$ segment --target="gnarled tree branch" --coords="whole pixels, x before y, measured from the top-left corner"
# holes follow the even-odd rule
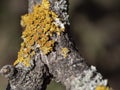
[[[74,45],[71,41],[68,35],[69,29],[69,22],[68,18],[69,16],[67,10],[68,12],[68,1],[66,0],[28,0],[29,3],[28,14],[22,17],[23,20],[21,22],[22,26],[26,29],[23,32],[22,39],[23,37],[23,42],[21,46],[20,53],[18,53],[18,58],[14,65],[7,65],[2,68],[0,72],[4,76],[9,79],[9,81],[8,90],[45,90],[47,85],[51,80],[55,80],[57,82],[61,82],[66,88],[66,90],[101,90],[101,88],[104,88],[104,90],[109,90],[111,89],[107,87],[107,80],[102,79],[102,75],[95,70],[97,69],[93,66],[88,66],[85,61],[80,55]],[[30,51],[24,52],[24,51],[28,50],[29,47]],[[51,25],[50,27],[48,26]]]

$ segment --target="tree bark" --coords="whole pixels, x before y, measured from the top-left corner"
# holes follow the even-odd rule
[[[56,34],[50,37],[51,39],[55,41],[54,48],[53,46],[53,51],[47,54],[42,54],[44,53],[40,50],[39,52],[35,52],[35,56],[32,58],[31,59],[31,67],[26,67],[20,64],[15,65],[7,65],[2,68],[0,72],[3,75],[7,78],[9,79],[9,85],[7,86],[7,90],[45,90],[47,86],[51,80],[54,80],[63,84],[66,88],[66,90],[96,90],[97,86],[107,86],[107,80],[102,79],[102,75],[95,70],[97,69],[93,66],[88,66],[85,61],[80,55],[72,42],[72,41],[68,35],[69,34],[70,26],[68,18],[68,5],[69,5],[67,0],[49,0],[50,4],[50,9],[56,13],[61,21],[58,23],[62,23],[63,26],[64,24],[65,30],[65,31],[60,33],[60,35],[56,35]],[[29,3],[28,8],[28,13],[32,13],[33,11],[33,7],[39,4],[41,4],[42,0],[28,0]]]

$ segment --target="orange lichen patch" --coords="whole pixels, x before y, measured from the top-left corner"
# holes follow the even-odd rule
[[[112,88],[105,86],[97,86],[95,90],[112,90]]]
[[[66,48],[62,48],[61,52],[64,57],[65,58],[66,58],[69,52],[69,49],[65,47]]]
[[[55,21],[58,17],[58,15],[54,12],[51,10],[50,9],[50,5],[49,0],[42,0],[41,4],[39,5],[34,6],[33,10],[34,11],[21,17],[22,18],[21,23],[22,27],[26,28],[25,29],[22,34],[23,43],[21,45],[20,51],[18,52],[18,56],[17,60],[14,62],[14,66],[15,65],[19,63],[23,64],[25,66],[29,67],[30,65],[30,59],[35,55],[35,51],[34,49],[35,45],[39,46],[39,49],[45,54],[46,54],[50,53],[53,49],[54,43],[55,41],[51,39],[51,35],[52,37],[53,33],[56,33],[57,35],[61,35],[59,34],[64,31],[64,28],[59,26],[58,23],[56,26]],[[63,49],[63,50],[63,54],[66,58],[68,51],[69,50]]]
[[[42,46],[41,50],[42,50],[44,54],[48,54],[50,50],[51,51],[54,49],[52,48],[54,45],[54,40],[50,40],[52,41],[48,41]]]

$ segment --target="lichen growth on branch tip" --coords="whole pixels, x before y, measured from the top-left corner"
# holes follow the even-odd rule
[[[34,58],[35,52],[35,46],[37,46],[37,48],[43,52],[43,53],[47,55],[48,54],[53,50],[54,45],[55,41],[51,38],[53,35],[53,33],[57,35],[60,35],[61,32],[64,32],[64,26],[61,22],[57,14],[50,9],[50,4],[49,0],[42,0],[41,4],[34,6],[33,10],[34,11],[21,17],[22,18],[21,23],[22,27],[26,28],[25,29],[22,34],[23,43],[22,41],[21,46],[19,53],[18,51],[18,57],[16,61],[15,60],[14,65],[16,65],[20,63],[25,66],[28,67],[30,66],[30,61],[33,56]]]
[[[98,86],[97,85],[96,90],[112,90],[112,88],[105,86]]]

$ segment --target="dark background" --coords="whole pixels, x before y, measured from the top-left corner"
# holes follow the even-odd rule
[[[81,56],[85,58],[88,64],[96,66],[99,72],[101,72],[104,77],[104,78],[108,78],[111,86],[116,90],[120,90],[120,61],[120,0],[70,0],[70,11],[69,9],[70,16],[70,20],[71,26],[70,24],[71,29],[70,32],[74,42],[78,48],[81,55]],[[19,51],[20,45],[22,41],[20,37],[23,30],[20,25],[20,19],[21,15],[24,15],[27,11],[27,0],[1,0],[0,3],[0,69],[3,65],[8,64],[13,64],[17,57],[17,52]],[[58,84],[55,84],[54,82],[49,86],[48,90],[64,90],[62,85]],[[0,90],[5,90],[5,88],[7,84],[7,80],[1,76],[0,77]]]

